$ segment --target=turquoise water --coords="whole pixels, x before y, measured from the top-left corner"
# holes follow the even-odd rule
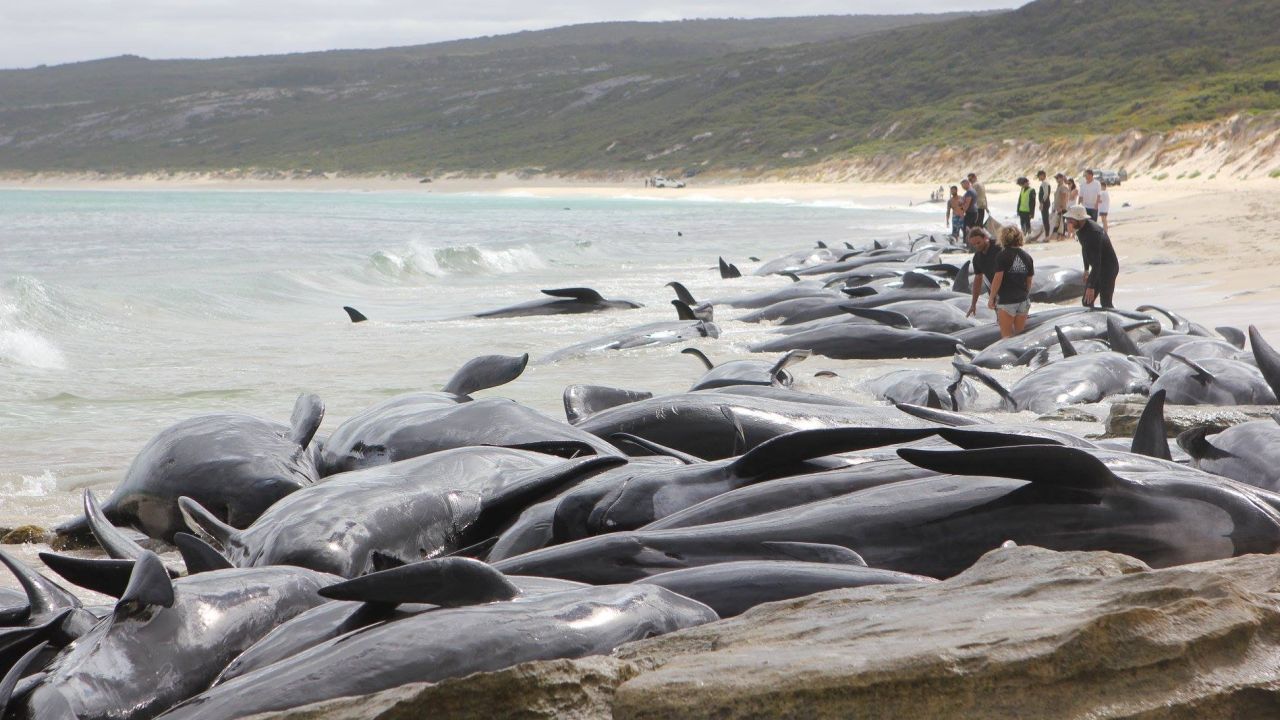
[[[373,402],[402,391],[437,388],[465,360],[484,353],[541,355],[589,337],[674,316],[665,282],[680,279],[699,297],[768,288],[788,282],[779,278],[747,278],[727,284],[714,269],[718,254],[750,271],[749,255],[766,259],[822,241],[834,244],[900,236],[938,221],[934,207],[881,209],[779,202],[738,203],[689,200],[565,199],[408,193],[41,191],[0,191],[0,526],[32,521],[45,526],[75,511],[79,487],[111,488],[141,446],[160,429],[184,417],[215,411],[238,411],[286,421],[296,395],[315,391],[327,402],[323,433]],[[582,381],[660,391],[683,390],[700,374],[695,362],[667,346],[536,366],[498,393],[559,415],[563,386]],[[539,288],[581,286],[647,304],[642,310],[579,316],[493,320],[455,319],[461,315],[537,297]],[[719,318],[725,335],[698,343],[715,360],[745,355],[744,344],[764,330]],[[340,308],[347,304],[361,309],[372,321],[353,326]]]

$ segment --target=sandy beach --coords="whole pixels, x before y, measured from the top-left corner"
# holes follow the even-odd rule
[[[1280,179],[1265,177],[1156,179],[1159,175],[1136,178],[1112,189],[1111,235],[1121,259],[1122,272],[1116,295],[1118,305],[1131,307],[1147,303],[1165,305],[1207,324],[1256,324],[1266,333],[1280,334],[1280,281],[1274,280],[1272,268],[1280,263],[1280,247],[1266,241],[1268,230],[1280,224],[1280,207],[1266,200],[1280,185]],[[90,175],[0,176],[0,189],[79,190],[197,190],[319,192],[473,193],[562,198],[589,197],[675,199],[694,201],[759,202],[895,207],[920,204],[946,180],[930,183],[790,182],[692,178],[684,189],[646,188],[641,178],[620,182],[540,176],[526,180],[505,173],[486,178],[441,178],[423,184],[418,178],[390,176],[346,176],[275,180],[175,174],[106,178]],[[1013,209],[1017,187],[1011,182],[989,182],[988,193],[994,216],[1002,222],[1017,222]],[[1062,241],[1029,246],[1042,264],[1075,264],[1080,261],[1076,244]],[[944,232],[944,205],[938,204],[937,230]],[[780,238],[779,253],[792,249]]]

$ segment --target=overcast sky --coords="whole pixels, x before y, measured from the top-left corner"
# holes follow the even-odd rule
[[[608,20],[673,20],[696,17],[764,17],[830,14],[885,14],[1017,7],[1027,0],[819,0],[712,0],[695,4],[669,0],[253,0],[0,0],[0,68],[31,67],[130,54],[153,58],[241,56],[331,49],[400,46]]]

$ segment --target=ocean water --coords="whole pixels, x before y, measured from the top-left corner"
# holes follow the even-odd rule
[[[766,259],[822,241],[834,244],[900,237],[939,222],[937,206],[878,208],[857,203],[717,202],[682,194],[668,199],[584,199],[376,192],[16,191],[0,191],[0,527],[31,523],[47,527],[77,512],[80,488],[93,487],[105,496],[149,437],[180,419],[211,412],[243,412],[286,422],[297,394],[317,392],[328,406],[322,434],[374,402],[407,390],[438,389],[458,366],[475,355],[529,353],[535,359],[558,348],[626,327],[675,317],[667,281],[682,280],[698,298],[752,291],[788,284],[778,277],[721,281],[715,267],[719,254],[750,272],[749,255]],[[484,394],[507,396],[562,417],[561,392],[570,383],[595,383],[662,392],[684,390],[702,373],[697,362],[671,346],[609,353],[552,364],[532,364],[520,380]],[[646,304],[639,310],[571,316],[478,320],[459,316],[538,297],[540,288],[583,286]],[[742,311],[725,310],[718,318],[724,336],[695,343],[716,361],[747,356],[745,345],[768,329],[730,320]],[[863,363],[820,392],[857,393],[857,379],[904,363]],[[358,307],[371,321],[354,326],[340,308]],[[852,365],[815,359],[797,368],[802,371]]]

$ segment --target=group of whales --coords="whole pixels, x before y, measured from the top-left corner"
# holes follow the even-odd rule
[[[87,606],[44,574],[1,552],[24,592],[0,592],[0,705],[5,719],[138,718],[225,720],[418,682],[432,682],[535,660],[605,654],[624,643],[733,616],[761,603],[833,589],[878,584],[922,584],[952,577],[1004,542],[1129,554],[1157,567],[1280,550],[1280,422],[1254,421],[1219,433],[1192,429],[1169,447],[1163,404],[1276,404],[1280,357],[1257,332],[1213,331],[1159,307],[1118,312],[1062,307],[1033,314],[1026,334],[1004,341],[984,323],[946,333],[917,327],[945,320],[954,301],[919,278],[954,275],[953,286],[969,282],[966,269],[945,267],[915,247],[799,254],[761,265],[794,274],[826,265],[843,275],[838,314],[807,318],[779,330],[821,323],[784,339],[844,326],[950,337],[951,373],[895,370],[865,383],[884,405],[792,390],[796,362],[843,351],[796,342],[767,360],[714,361],[694,347],[689,391],[657,395],[645,390],[573,384],[562,393],[567,422],[507,399],[472,396],[518,379],[529,357],[482,356],[467,363],[438,390],[403,394],[373,405],[323,435],[324,404],[315,394],[298,397],[288,424],[240,414],[203,415],[168,426],[142,448],[120,483],[103,502],[86,490],[82,515],[58,531],[93,538],[108,559],[40,553],[46,567],[73,584],[116,598],[112,605]],[[1118,393],[1150,394],[1147,409],[1130,441],[1095,441],[998,413],[1097,401]],[[683,323],[710,325],[714,307],[763,309],[827,287],[801,279],[768,296],[738,296],[698,303],[678,284]],[[869,341],[888,357],[912,357],[918,346],[883,334]],[[849,265],[865,257],[901,256],[902,273]],[[1006,389],[989,370],[1022,365],[1028,373]],[[811,314],[817,303],[773,319]]]

